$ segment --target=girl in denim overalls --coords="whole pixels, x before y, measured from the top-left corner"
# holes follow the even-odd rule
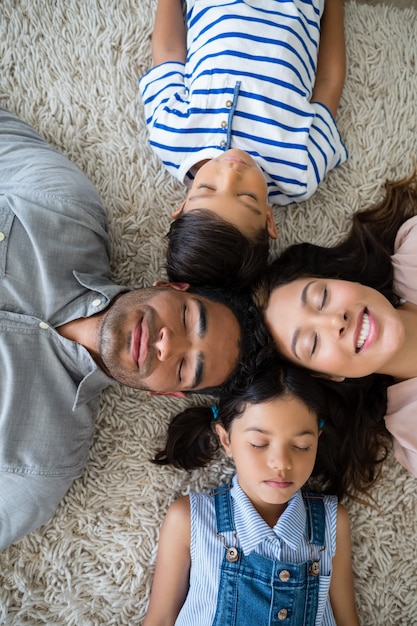
[[[348,514],[334,496],[321,495],[302,490],[314,470],[319,438],[323,425],[321,414],[324,401],[311,382],[297,368],[268,363],[255,377],[243,392],[205,411],[205,421],[187,420],[187,412],[176,417],[170,425],[166,450],[156,456],[156,462],[175,464],[189,469],[205,465],[214,454],[219,439],[227,455],[235,462],[236,474],[231,483],[202,494],[192,493],[171,504],[161,530],[157,562],[150,603],[144,626],[168,625],[183,626],[274,626],[282,624],[294,626],[337,625],[355,626],[359,625],[354,598]]]

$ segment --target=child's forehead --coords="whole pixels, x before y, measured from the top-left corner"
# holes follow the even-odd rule
[[[296,396],[283,395],[258,403],[247,403],[241,416],[233,422],[233,426],[236,426],[235,432],[256,431],[271,435],[278,436],[282,435],[283,437],[294,436],[298,433],[310,430],[316,433],[318,420],[316,413],[309,408],[306,403]]]

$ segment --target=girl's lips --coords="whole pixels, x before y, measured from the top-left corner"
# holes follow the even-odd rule
[[[139,370],[143,365],[148,353],[149,329],[147,324],[144,318],[142,318],[137,325],[135,329],[133,334],[132,347],[132,355],[134,362],[138,364]]]
[[[272,480],[268,480],[264,481],[266,485],[272,488],[280,489],[284,489],[289,487],[293,485],[291,481],[282,480],[278,479],[270,479]]]

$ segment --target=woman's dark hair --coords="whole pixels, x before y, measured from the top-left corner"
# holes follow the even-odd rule
[[[240,389],[236,388],[233,395],[222,398],[218,403],[219,420],[228,431],[233,421],[240,417],[248,403],[255,404],[282,397],[296,397],[305,403],[308,408],[325,421],[325,427],[319,439],[318,453],[310,484],[321,491],[342,497],[352,491],[365,492],[378,477],[380,464],[386,457],[390,437],[385,428],[383,419],[373,419],[363,427],[364,413],[356,411],[357,397],[362,391],[353,386],[344,391],[332,384],[325,393],[319,381],[306,370],[291,364],[283,363],[276,358],[265,362]],[[155,455],[154,462],[161,465],[170,464],[178,468],[190,470],[206,466],[215,456],[219,447],[211,407],[189,407],[175,416],[169,424],[166,447]],[[370,404],[370,397],[362,399]]]
[[[292,245],[271,263],[254,289],[254,298],[261,310],[266,307],[271,292],[276,288],[304,276],[314,276],[352,281],[374,288],[384,295],[394,306],[398,304],[399,297],[393,292],[393,272],[391,257],[394,251],[394,242],[400,226],[408,219],[417,215],[417,169],[410,178],[385,182],[385,195],[382,201],[376,205],[353,215],[350,231],[340,243],[332,247],[324,247],[306,243]]]
[[[176,282],[188,282],[194,285],[214,285],[223,287],[243,289],[248,288],[265,268],[268,260],[269,240],[267,228],[257,231],[251,239],[241,233],[239,229],[206,209],[197,209],[182,215],[173,221],[167,235],[168,241],[166,268],[169,280]]]

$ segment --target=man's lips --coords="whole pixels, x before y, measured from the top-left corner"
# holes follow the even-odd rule
[[[134,361],[138,366],[140,370],[141,366],[142,368],[148,354],[149,336],[149,328],[146,321],[143,317],[139,322],[135,328],[133,335],[132,342],[132,356]]]

